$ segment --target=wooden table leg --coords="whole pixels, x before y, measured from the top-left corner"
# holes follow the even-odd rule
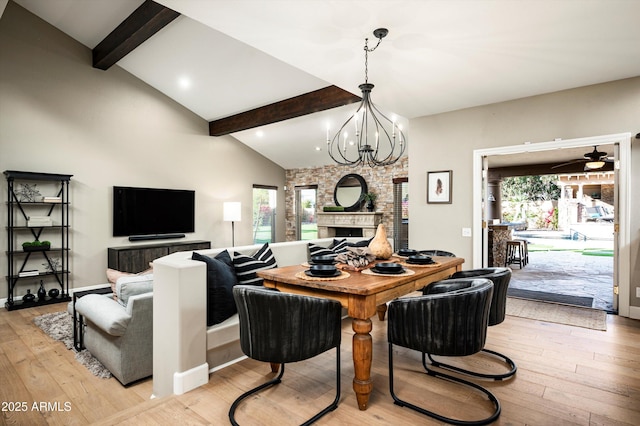
[[[272,373],[277,373],[279,370],[281,364],[279,363],[270,363]]]
[[[387,305],[386,304],[382,304],[382,305],[377,306],[376,310],[377,310],[378,317],[380,321],[384,321],[387,309]]]
[[[372,351],[372,339],[370,332],[372,329],[372,323],[370,319],[359,319],[353,318],[352,327],[354,332],[352,349],[353,351],[354,371],[353,388],[356,394],[358,405],[360,410],[366,410],[369,398],[373,388],[373,383],[371,379]]]

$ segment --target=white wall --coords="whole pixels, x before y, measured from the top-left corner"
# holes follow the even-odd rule
[[[461,237],[461,228],[472,227],[472,171],[473,150],[522,144],[527,141],[532,142],[552,141],[557,138],[568,139],[630,132],[633,136],[640,131],[640,77],[628,79],[495,104],[413,119],[410,124],[412,137],[408,146],[409,152],[410,211],[411,223],[409,234],[410,245],[451,251],[469,260],[466,265],[468,269],[472,262],[472,238]],[[426,204],[426,171],[453,170],[453,203],[442,205]],[[630,305],[640,307],[640,299],[635,297],[635,287],[640,286],[640,217],[631,215],[631,286]],[[637,187],[640,182],[640,142],[634,139],[631,156],[631,194],[637,193]],[[640,211],[640,197],[632,198],[630,211]]]
[[[0,21],[0,171],[13,170],[73,174],[71,185],[71,207],[72,286],[77,288],[105,282],[105,270],[107,266],[107,247],[132,244],[125,238],[112,238],[112,189],[113,185],[189,189],[196,190],[196,233],[186,235],[189,240],[200,239],[212,241],[214,247],[231,245],[231,223],[222,222],[222,201],[241,201],[243,222],[236,223],[236,244],[251,244],[252,184],[274,185],[279,187],[277,240],[284,240],[284,170],[231,137],[209,137],[207,122],[116,66],[106,71],[92,68],[90,50],[10,1]],[[5,255],[0,257],[0,274],[5,275],[7,270]],[[6,224],[6,208],[0,210],[0,224]],[[6,247],[6,232],[0,232],[0,247]],[[0,297],[6,297],[6,285],[0,285]]]

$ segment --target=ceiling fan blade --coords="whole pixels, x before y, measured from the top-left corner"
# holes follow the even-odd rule
[[[559,168],[578,163],[585,162],[585,160],[573,160],[568,162],[552,166],[551,169]]]

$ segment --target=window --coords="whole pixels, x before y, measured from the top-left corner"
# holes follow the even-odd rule
[[[277,187],[260,185],[253,185],[253,240],[254,244],[273,242],[275,241],[275,220],[277,192]]]
[[[299,240],[307,240],[316,239],[318,235],[316,214],[317,196],[317,185],[311,185],[307,186],[296,186],[295,188],[296,210],[296,238]]]

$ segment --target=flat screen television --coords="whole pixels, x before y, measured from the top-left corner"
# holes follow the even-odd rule
[[[161,189],[113,186],[113,236],[140,236],[144,235],[153,236],[195,232],[195,191],[188,190]]]

